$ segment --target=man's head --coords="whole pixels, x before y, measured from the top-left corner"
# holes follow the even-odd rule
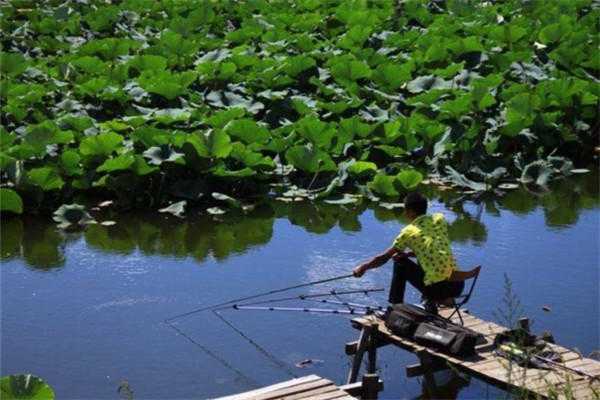
[[[426,214],[427,210],[427,199],[417,192],[412,192],[407,195],[404,200],[405,215],[410,221],[419,216]]]

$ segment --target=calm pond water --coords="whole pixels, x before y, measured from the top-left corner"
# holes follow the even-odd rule
[[[223,310],[222,314],[238,331],[207,311],[179,321],[177,325],[195,344],[161,322],[170,316],[237,297],[348,273],[356,264],[388,246],[404,224],[399,211],[355,205],[345,206],[276,203],[260,207],[250,215],[221,217],[220,221],[201,216],[183,220],[162,215],[135,214],[102,216],[117,222],[114,226],[91,225],[84,232],[66,233],[44,218],[3,219],[1,226],[1,307],[1,375],[30,372],[48,381],[61,399],[118,398],[121,383],[126,380],[135,398],[203,398],[228,394],[312,373],[343,383],[350,363],[343,344],[358,337],[345,316],[273,312]],[[550,330],[560,343],[587,353],[599,348],[599,224],[598,175],[587,175],[557,183],[549,193],[531,193],[522,188],[502,196],[462,201],[458,194],[449,192],[431,193],[431,210],[443,212],[450,222],[454,253],[464,269],[481,263],[484,267],[469,309],[478,316],[495,321],[504,293],[504,274],[508,275],[525,314],[533,320],[533,331]],[[404,366],[416,362],[415,356],[388,346],[379,351],[378,367],[386,386],[381,398],[426,398],[423,381],[405,377]],[[292,292],[297,294],[388,285],[392,268],[391,263],[358,279],[354,278]],[[446,375],[444,397],[497,398],[502,393],[474,379],[469,384]],[[351,294],[343,298],[357,302],[385,304],[386,292],[367,297]],[[319,360],[304,369],[294,365],[304,359]],[[410,301],[419,301],[415,290],[409,291]]]

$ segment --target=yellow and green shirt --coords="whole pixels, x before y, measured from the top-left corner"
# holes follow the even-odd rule
[[[432,215],[422,215],[413,220],[412,223],[404,227],[393,243],[394,248],[400,251],[410,248],[415,254],[419,263],[423,269],[425,274],[424,284],[428,285],[448,279],[453,271],[457,269],[455,260],[450,247],[450,241],[448,235],[447,223],[442,213],[436,213]]]

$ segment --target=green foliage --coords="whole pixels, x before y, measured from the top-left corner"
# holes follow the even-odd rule
[[[18,214],[21,214],[23,211],[23,205],[22,200],[18,193],[11,189],[4,188],[0,188],[0,211],[4,212],[6,211]]]
[[[55,396],[54,392],[48,384],[41,379],[28,373],[27,375],[15,375],[5,376],[0,379],[0,392],[2,399],[11,400],[53,400]]]
[[[165,0],[152,2],[135,0],[86,6],[85,2],[45,3],[22,12],[21,2],[8,2],[2,11],[8,16],[3,22],[3,31],[20,33],[6,36],[0,54],[0,98],[3,116],[0,143],[1,184],[13,189],[27,205],[53,207],[89,190],[127,203],[163,207],[174,200],[164,185],[195,179],[204,182],[211,189],[242,197],[268,193],[269,184],[284,182],[303,188],[322,187],[322,196],[341,196],[350,189],[390,196],[416,187],[428,172],[439,174],[443,180],[490,190],[502,181],[474,175],[468,166],[507,170],[502,179],[516,178],[537,185],[570,172],[571,168],[542,167],[550,155],[563,157],[584,166],[592,160],[600,87],[597,82],[600,67],[593,38],[598,36],[599,9],[588,1],[552,2],[509,0],[501,2],[447,1],[428,6],[422,1],[303,1],[291,8],[287,2],[225,2],[202,0],[190,4]]]

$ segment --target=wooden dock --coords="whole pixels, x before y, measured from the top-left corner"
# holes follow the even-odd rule
[[[315,375],[311,375],[287,381],[250,391],[216,399],[214,400],[299,400],[303,399],[308,400],[358,400],[355,396],[359,396],[363,399],[376,399],[378,391],[382,390],[382,384],[377,375],[370,374],[366,374],[361,382],[339,387],[329,380]]]
[[[576,352],[552,343],[548,343],[549,348],[561,355],[563,365],[583,371],[599,379],[593,379],[557,367],[551,370],[531,368],[523,368],[494,353],[493,340],[496,334],[507,329],[497,324],[479,319],[471,315],[463,314],[464,326],[483,335],[485,342],[476,347],[476,355],[465,359],[458,358],[427,348],[412,341],[392,334],[385,325],[383,320],[373,315],[357,318],[351,320],[353,327],[361,331],[358,341],[346,344],[346,353],[355,357],[348,378],[348,383],[357,380],[364,352],[368,354],[368,372],[376,372],[376,349],[389,343],[416,354],[421,363],[406,368],[408,377],[422,375],[435,384],[434,371],[451,368],[506,390],[521,393],[536,398],[600,399],[600,362],[582,356]],[[450,315],[451,310],[442,309],[439,314],[445,318]],[[523,320],[523,327],[528,328],[527,320]],[[458,322],[458,317],[454,316],[452,322]]]

